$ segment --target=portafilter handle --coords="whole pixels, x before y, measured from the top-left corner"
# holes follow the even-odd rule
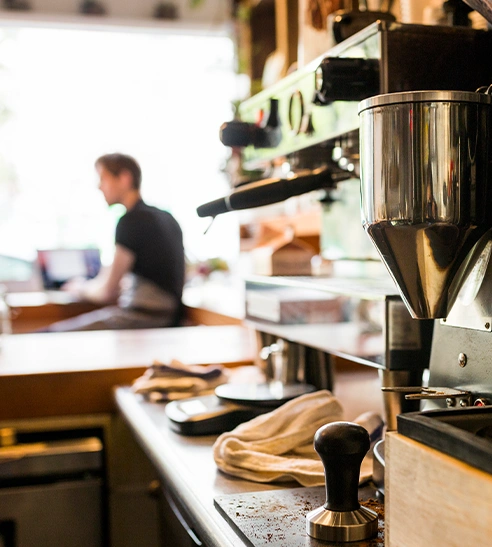
[[[334,422],[321,427],[316,433],[314,439],[314,447],[321,459],[324,467],[326,488],[326,504],[306,514],[306,529],[308,534],[317,539],[334,542],[343,542],[360,541],[376,535],[378,527],[377,520],[377,514],[371,510],[360,506],[358,499],[358,488],[361,463],[370,446],[370,441],[368,431],[358,424],[347,422]]]

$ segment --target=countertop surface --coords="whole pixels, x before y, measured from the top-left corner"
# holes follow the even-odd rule
[[[160,329],[58,333],[21,334],[4,336],[0,340],[0,420],[106,412],[115,411],[112,390],[115,385],[127,385],[143,373],[154,360],[165,362],[176,359],[188,365],[220,363],[230,367],[251,364],[257,348],[253,332],[242,326],[229,325],[225,326],[200,326]]]
[[[135,330],[24,334],[5,336],[0,339],[0,376],[11,375],[85,371],[134,367],[147,367],[155,360],[166,362],[175,358],[186,364],[199,364],[222,363],[227,365],[248,364],[254,359],[254,335],[246,327],[231,325],[229,326],[196,326],[160,329],[147,329]]]
[[[218,470],[214,461],[212,449],[216,436],[183,436],[170,429],[164,405],[149,403],[126,387],[120,387],[115,392],[116,404],[140,444],[173,494],[178,498],[191,520],[190,524],[207,547],[241,547],[252,544],[240,538],[214,505],[214,499],[235,495],[259,494],[258,502],[277,490],[287,495],[300,487],[297,483],[279,484],[265,484],[248,481],[229,476]],[[368,367],[347,370],[342,367],[338,370],[335,394],[343,404],[345,419],[350,420],[367,410],[381,411],[382,400],[379,393],[377,371]],[[255,546],[269,546],[286,547],[293,545],[292,541],[278,541],[266,531]],[[323,543],[304,536],[297,547],[319,547]],[[381,547],[385,541],[377,538],[371,541],[352,544],[361,547],[376,546]],[[304,512],[300,511],[297,529],[304,529]],[[323,498],[323,492],[316,492],[316,499]],[[265,520],[277,515],[266,513]]]

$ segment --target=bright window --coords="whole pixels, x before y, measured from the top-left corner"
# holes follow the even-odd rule
[[[33,257],[35,249],[94,245],[103,249],[103,262],[111,261],[115,223],[122,210],[109,209],[97,188],[94,160],[104,153],[119,151],[133,155],[141,164],[143,173],[142,194],[148,203],[167,209],[177,218],[183,228],[187,253],[198,260],[218,255],[229,260],[238,252],[237,221],[233,215],[218,218],[208,233],[203,235],[210,221],[196,217],[196,206],[223,195],[228,191],[227,178],[222,172],[228,152],[218,139],[220,123],[231,118],[235,89],[233,42],[225,36],[165,35],[156,33],[34,28],[0,28],[0,253],[25,258]]]

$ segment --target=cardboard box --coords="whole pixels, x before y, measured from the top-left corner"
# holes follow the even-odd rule
[[[303,241],[295,237],[287,231],[286,233],[275,235],[255,248],[251,253],[254,273],[260,275],[311,275],[312,271],[311,259],[317,254],[315,249],[311,246]]]

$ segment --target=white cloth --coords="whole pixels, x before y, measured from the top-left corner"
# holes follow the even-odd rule
[[[315,451],[313,441],[316,431],[325,424],[343,419],[343,411],[340,402],[327,389],[303,395],[284,404],[280,407],[240,425],[230,432],[224,433],[218,437],[213,448],[214,459],[219,469],[228,474],[257,482],[289,481],[294,480],[304,486],[319,486],[325,484],[324,469],[319,456]],[[374,413],[364,413],[360,425],[371,423],[370,427],[382,424],[382,419]],[[361,479],[367,479],[372,469],[372,465],[361,473]]]

